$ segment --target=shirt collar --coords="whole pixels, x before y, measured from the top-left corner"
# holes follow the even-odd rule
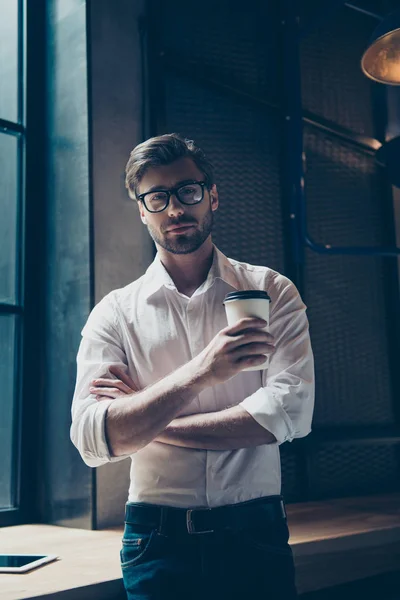
[[[211,287],[216,279],[222,280],[230,287],[236,290],[239,289],[240,285],[234,268],[227,257],[213,244],[214,253],[213,261],[206,280],[201,285],[195,293],[203,293]],[[145,298],[148,299],[159,291],[164,287],[175,290],[177,289],[171,277],[160,260],[158,251],[152,263],[148,268],[144,277],[144,286],[143,290],[145,294]]]

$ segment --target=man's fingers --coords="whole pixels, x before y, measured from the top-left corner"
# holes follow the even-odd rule
[[[101,378],[92,381],[92,387],[116,387],[125,393],[128,394],[132,393],[132,388],[131,388],[121,381],[112,379]]]
[[[108,397],[113,399],[118,398],[126,395],[120,390],[116,388],[111,388],[101,387],[103,388],[90,387],[89,390],[92,394],[96,394],[98,396],[103,396]]]
[[[109,368],[110,373],[117,376],[120,379],[134,391],[138,391],[136,386],[134,382],[130,377],[130,376],[123,371],[123,369],[115,365],[111,365]]]
[[[224,329],[228,329],[228,335],[237,335],[237,333],[250,329],[259,328],[263,328],[267,326],[268,322],[262,319],[255,317],[248,317],[241,319],[233,325]]]

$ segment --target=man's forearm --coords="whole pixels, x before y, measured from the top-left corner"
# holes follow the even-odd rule
[[[105,426],[106,436],[110,451],[115,456],[119,456],[131,454],[139,450],[155,439],[187,404],[193,400],[202,390],[209,386],[206,375],[202,373],[195,361],[191,361],[164,378],[152,385],[137,393],[116,399],[110,405],[107,412]]]
[[[253,417],[239,405],[219,412],[206,413],[187,416],[174,419],[155,440],[164,443],[188,448],[212,450],[230,450],[268,444],[276,442],[275,436],[257,423]]]

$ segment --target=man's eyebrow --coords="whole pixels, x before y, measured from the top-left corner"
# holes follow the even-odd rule
[[[195,182],[196,180],[192,178],[191,179],[187,179],[179,181],[174,184],[173,188],[169,188],[165,186],[159,185],[153,186],[146,191],[141,194],[139,195],[141,195],[156,191],[167,191],[171,189],[180,187],[180,186]]]

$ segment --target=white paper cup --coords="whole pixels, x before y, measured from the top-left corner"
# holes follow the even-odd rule
[[[265,320],[268,325],[260,329],[264,331],[269,331],[269,320],[270,297],[266,292],[259,290],[244,290],[232,292],[227,294],[224,300],[224,304],[229,326],[233,325],[243,318],[248,317],[257,317]],[[254,371],[268,368],[269,364],[269,358],[266,354],[266,361],[259,365],[243,369],[243,371]]]

